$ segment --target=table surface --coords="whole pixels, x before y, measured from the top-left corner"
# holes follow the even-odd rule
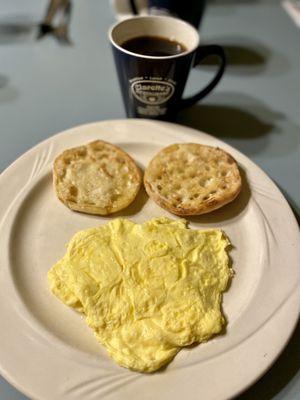
[[[178,122],[212,134],[239,149],[265,170],[279,186],[292,206],[296,214],[300,215],[300,187],[299,183],[300,157],[300,31],[276,0],[210,0],[201,28],[202,43],[217,43],[224,46],[228,57],[228,66],[225,76],[214,92],[201,103],[179,114]],[[71,25],[72,46],[60,45],[52,36],[36,41],[36,26],[43,16],[47,4],[47,0],[2,0],[0,14],[0,139],[0,172],[25,151],[42,140],[69,127],[93,121],[125,117],[112,57],[106,33],[114,18],[109,1],[90,0],[84,2],[74,1]],[[240,400],[295,400],[300,398],[300,327],[299,324],[289,343],[274,365],[261,380],[237,398]],[[191,93],[210,78],[215,68],[213,60],[205,65],[192,71],[186,89],[187,94]],[[28,399],[0,377],[0,400],[23,400]]]

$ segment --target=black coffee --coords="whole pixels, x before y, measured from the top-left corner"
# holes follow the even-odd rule
[[[187,48],[179,42],[162,37],[154,36],[139,36],[141,37],[134,38],[127,41],[122,44],[122,48],[131,52],[138,54],[150,56],[170,56],[179,54],[187,51]]]

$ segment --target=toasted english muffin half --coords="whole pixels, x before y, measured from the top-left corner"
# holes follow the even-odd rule
[[[55,159],[53,167],[53,173],[54,187],[58,198],[68,207],[73,210],[90,214],[107,215],[122,210],[132,203],[136,196],[140,188],[142,181],[142,177],[141,172],[132,158],[125,152],[119,148],[109,143],[100,140],[96,140],[88,144],[66,150]]]
[[[144,174],[144,182],[145,188],[148,194],[158,205],[172,213],[180,216],[197,215],[208,213],[221,207],[235,199],[240,192],[242,183],[241,177],[237,163],[233,157],[222,149],[205,145],[190,143],[183,143],[181,144],[173,144],[161,150],[150,162]]]

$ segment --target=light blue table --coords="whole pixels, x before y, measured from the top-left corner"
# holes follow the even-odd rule
[[[230,58],[226,75],[214,93],[200,104],[180,114],[179,121],[217,136],[242,151],[265,170],[279,185],[296,212],[300,214],[300,32],[276,0],[216,0],[210,2],[201,30],[204,43],[214,42],[224,45]],[[73,46],[67,47],[60,45],[51,37],[36,42],[36,24],[45,12],[46,0],[1,0],[0,14],[0,171],[33,145],[55,133],[75,125],[98,120],[124,117],[124,113],[109,45],[105,33],[114,19],[108,1],[102,0],[74,1],[71,31]],[[241,396],[238,400],[300,400],[300,329],[299,325],[287,347],[269,372],[257,383]],[[213,60],[205,66],[192,72],[186,92],[190,93],[199,88],[200,82],[208,80],[214,68]],[[22,400],[27,399],[0,377],[0,400]],[[1,329],[5,328],[2,320]]]

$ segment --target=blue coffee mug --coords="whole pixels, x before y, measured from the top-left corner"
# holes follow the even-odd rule
[[[111,43],[121,90],[127,116],[131,118],[147,118],[165,120],[174,120],[179,110],[192,105],[212,91],[223,75],[226,62],[223,48],[217,45],[199,45],[200,38],[197,30],[190,24],[180,19],[168,16],[139,16],[130,18],[117,23],[110,29],[109,38]],[[185,50],[177,54],[164,56],[148,55],[131,51],[125,48],[129,40],[150,36],[170,38],[184,46]],[[211,55],[216,55],[220,62],[218,71],[210,83],[196,94],[187,98],[182,98],[183,93],[188,76],[192,67],[199,64],[202,60]]]

